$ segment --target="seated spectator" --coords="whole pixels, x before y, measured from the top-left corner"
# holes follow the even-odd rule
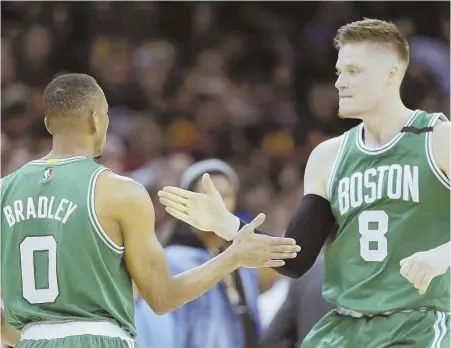
[[[171,312],[176,330],[176,348],[208,347],[223,348],[257,348],[260,334],[260,327],[257,302],[259,293],[258,284],[258,275],[255,270],[241,268],[222,281],[199,298]],[[227,243],[212,233],[198,231],[180,221],[175,228],[166,251],[173,273],[177,274],[202,264],[227,247]],[[186,170],[182,177],[181,187],[199,192],[203,191],[201,180],[203,173],[209,173],[215,185],[223,197],[230,211],[235,211],[238,179],[234,170],[224,162],[217,160],[206,160],[195,164]]]

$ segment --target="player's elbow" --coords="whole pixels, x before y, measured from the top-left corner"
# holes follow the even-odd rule
[[[300,272],[296,270],[296,271],[289,269],[284,269],[280,268],[276,270],[278,273],[287,277],[294,279],[300,278],[305,272]]]
[[[155,314],[161,316],[168,313],[169,312],[174,309],[171,306],[168,296],[166,297],[163,293],[160,297],[154,292],[150,293],[146,291],[142,291],[141,296],[149,306]]]
[[[150,307],[154,313],[160,316],[164,315],[176,309],[181,305],[179,297],[179,291],[172,286],[168,284],[168,286],[162,287],[157,290],[152,288],[151,291],[145,291],[141,293],[142,297]]]
[[[312,253],[305,253],[301,256],[300,254],[294,259],[285,260],[285,265],[275,269],[278,273],[291,278],[299,278],[305,274],[313,265],[319,253],[314,252]]]
[[[161,301],[149,301],[145,298],[144,298],[146,302],[150,307],[154,313],[160,316],[166,314],[172,310],[172,309],[168,304],[164,303]]]
[[[160,316],[164,315],[176,309],[179,306],[175,306],[172,301],[166,301],[166,302],[155,305],[152,307],[151,307],[155,314],[159,315]]]
[[[160,316],[164,315],[170,312],[171,310],[170,311],[169,307],[162,307],[160,308],[152,308],[155,314],[158,314],[156,315]]]
[[[299,278],[304,274],[312,267],[325,243],[329,236],[336,231],[335,224],[335,218],[331,209],[330,202],[323,197],[313,194],[307,194],[302,200],[286,231],[285,237],[294,239],[297,245],[301,246],[301,250],[294,259],[287,259],[284,266],[276,269],[277,272],[291,278]]]

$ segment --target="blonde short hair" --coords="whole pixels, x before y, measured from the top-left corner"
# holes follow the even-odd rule
[[[389,47],[396,52],[399,58],[407,64],[409,63],[409,47],[407,39],[404,37],[395,24],[386,21],[374,19],[369,19],[365,18],[364,20],[353,22],[345,25],[339,28],[334,39],[334,47],[339,51],[345,44],[361,43],[366,42],[378,44]]]

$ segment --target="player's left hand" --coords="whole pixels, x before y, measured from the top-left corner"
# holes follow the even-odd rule
[[[400,261],[401,268],[400,272],[407,280],[413,284],[415,288],[419,290],[419,294],[423,295],[434,278],[445,273],[450,266],[449,257],[449,247],[447,243],[446,245],[428,251],[416,253]]]

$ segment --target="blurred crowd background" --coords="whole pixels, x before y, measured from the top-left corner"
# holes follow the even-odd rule
[[[83,72],[94,76],[104,90],[110,106],[110,129],[102,163],[119,173],[133,177],[147,187],[155,203],[157,232],[163,244],[170,231],[171,221],[156,198],[157,190],[166,185],[178,185],[183,171],[195,161],[213,157],[225,160],[238,172],[241,182],[237,213],[246,221],[262,211],[268,215],[263,229],[282,235],[302,195],[303,170],[310,151],[323,140],[341,134],[357,122],[337,119],[336,112],[338,99],[334,86],[336,53],[332,45],[332,39],[338,27],[348,22],[368,17],[394,21],[409,39],[411,50],[411,62],[401,92],[408,107],[449,114],[450,70],[449,37],[449,2],[133,2],[1,2],[1,176],[6,175],[28,161],[43,156],[51,148],[51,138],[43,126],[42,95],[46,84],[57,75],[68,72]]]

